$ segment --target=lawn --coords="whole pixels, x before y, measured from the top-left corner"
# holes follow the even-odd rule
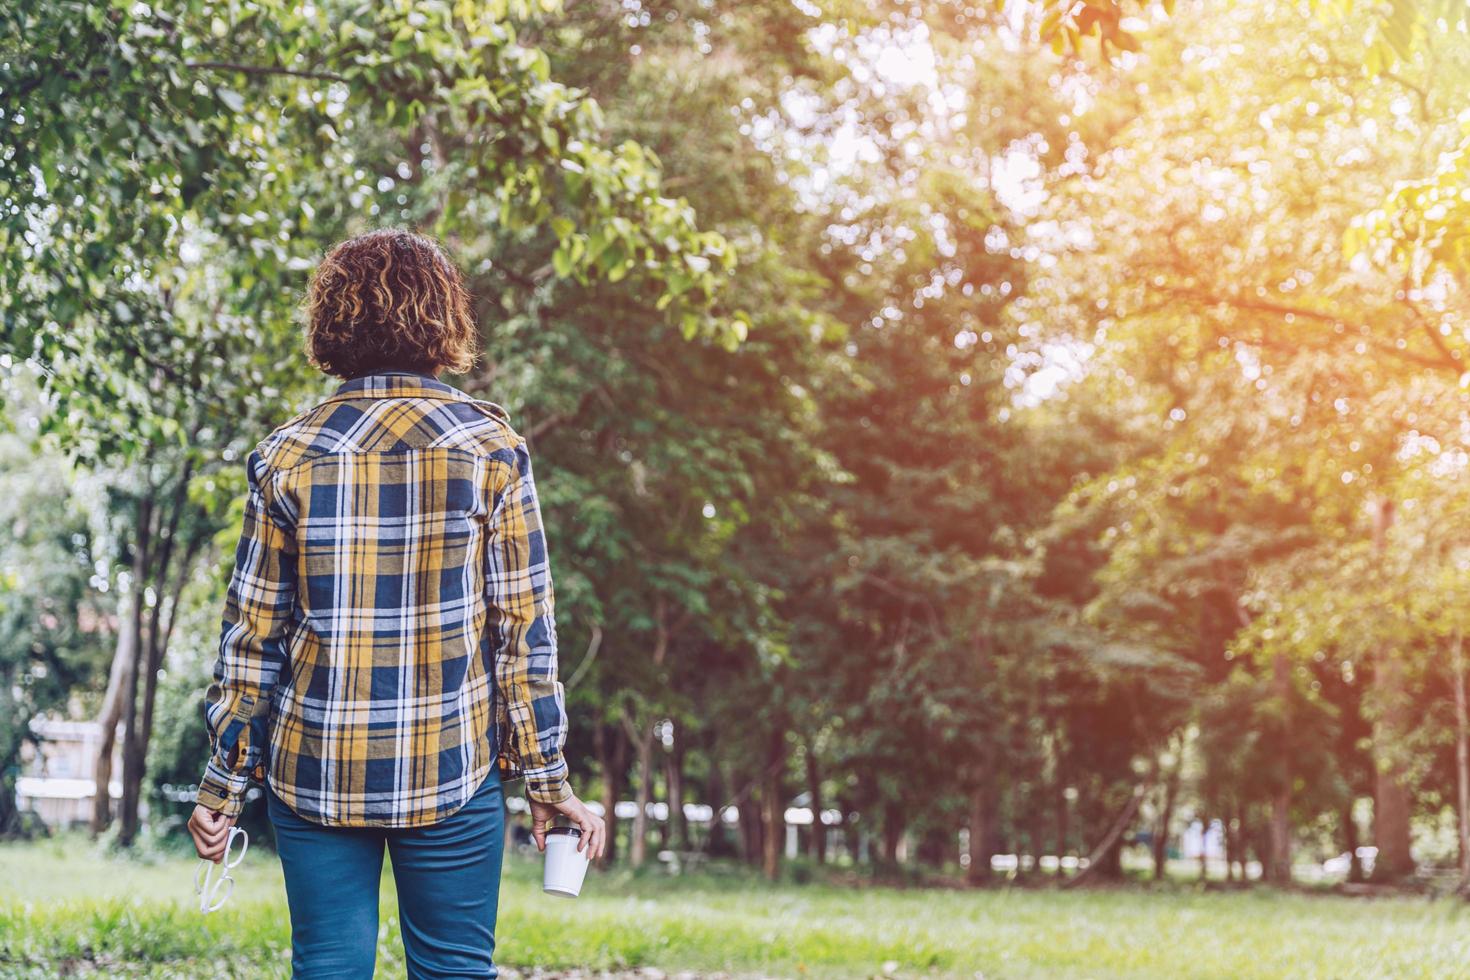
[[[1067,978],[1470,977],[1470,907],[1454,899],[1358,899],[1267,891],[1201,892],[1183,886],[1068,892],[1015,888],[980,892],[817,885],[770,886],[741,872],[713,871],[687,878],[594,871],[581,899],[566,902],[539,893],[535,860],[513,856],[507,865],[498,933],[498,961],[515,966],[616,968],[642,966],[742,976]],[[203,918],[191,904],[193,862],[177,856],[130,859],[103,856],[82,838],[64,838],[39,844],[0,844],[0,977],[78,975],[189,977],[288,976],[289,931],[278,866],[267,849],[253,850],[237,873],[238,892],[223,911]],[[389,870],[385,870],[378,976],[404,975]]]

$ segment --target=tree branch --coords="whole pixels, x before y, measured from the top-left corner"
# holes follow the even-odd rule
[[[1160,292],[1208,305],[1222,305],[1245,311],[1295,317],[1336,326],[1353,319],[1333,313],[1271,301],[1225,296],[1217,296],[1177,287],[1152,287]],[[1462,363],[1446,345],[1436,344],[1441,356],[1431,357],[1401,349],[1374,339],[1364,338],[1375,350],[1424,367],[1453,370],[1458,374],[1465,370]]]
[[[192,69],[230,71],[251,75],[265,76],[276,75],[342,82],[347,82],[347,77],[335,73],[289,69],[273,66],[260,66],[226,62],[186,62],[185,66]]]

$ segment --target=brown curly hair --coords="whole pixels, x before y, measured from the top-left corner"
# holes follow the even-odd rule
[[[350,238],[332,247],[312,274],[305,305],[307,315],[306,350],[311,363],[330,375],[348,378],[378,370],[404,369],[435,375],[442,370],[463,374],[473,366],[478,353],[478,335],[462,275],[439,243],[425,236],[401,229],[383,229]]]

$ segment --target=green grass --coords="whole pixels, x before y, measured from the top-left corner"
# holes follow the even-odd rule
[[[1182,887],[1065,892],[1019,889],[978,892],[801,885],[770,886],[743,873],[714,871],[687,878],[594,872],[578,901],[554,899],[539,893],[536,861],[509,859],[501,898],[497,961],[517,966],[615,968],[642,966],[753,976],[818,977],[928,976],[1006,978],[1170,978],[1381,977],[1470,978],[1470,907],[1455,899],[1358,899],[1268,891],[1202,892]],[[83,839],[66,838],[35,844],[0,844],[0,977],[78,975],[186,977],[289,975],[289,930],[278,864],[267,849],[253,850],[237,873],[237,893],[223,911],[203,918],[191,904],[193,863],[185,857],[120,858],[104,856]],[[385,870],[378,976],[402,977],[403,966],[390,871]]]

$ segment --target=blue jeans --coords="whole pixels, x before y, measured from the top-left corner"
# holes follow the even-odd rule
[[[493,955],[505,829],[504,796],[497,765],[493,766],[474,796],[453,814],[434,825],[406,828],[331,828],[301,818],[266,785],[267,811],[274,828],[284,873],[292,930],[292,977],[349,980],[374,976],[379,922],[379,890],[385,845],[391,857],[409,978],[497,978]]]

